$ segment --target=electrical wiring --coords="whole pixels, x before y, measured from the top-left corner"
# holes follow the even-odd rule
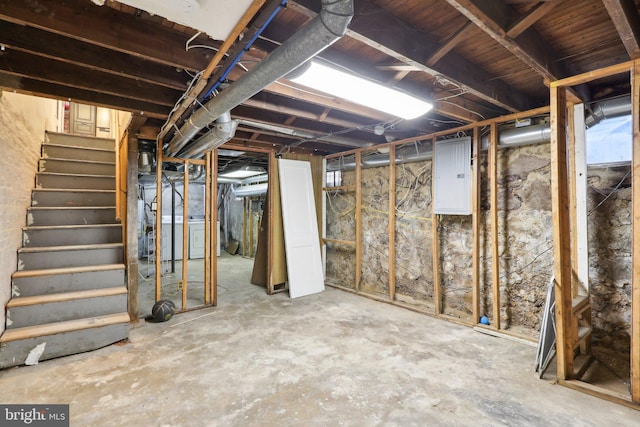
[[[356,206],[355,202],[351,207],[346,210],[341,212],[336,209],[333,203],[332,196],[328,190],[327,192],[327,197],[331,211],[341,217],[349,214],[354,211],[355,211]],[[342,198],[346,200],[346,198],[336,191],[335,195],[341,196]]]

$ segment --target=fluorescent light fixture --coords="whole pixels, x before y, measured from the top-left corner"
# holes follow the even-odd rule
[[[228,178],[233,178],[240,179],[262,174],[266,173],[266,171],[260,167],[246,166],[239,169],[225,173],[221,173],[220,176]]]
[[[382,85],[346,72],[325,65],[315,61],[309,61],[300,75],[288,79],[291,81],[328,94],[408,120],[422,116],[432,109],[432,104],[403,92]]]

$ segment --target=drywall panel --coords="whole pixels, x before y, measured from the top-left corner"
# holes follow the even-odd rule
[[[315,201],[310,162],[280,159],[278,161],[285,244],[286,260],[288,275],[290,298],[296,298],[324,291],[324,280],[320,248]]]
[[[434,212],[438,214],[471,215],[470,191],[471,187],[471,170],[470,166],[471,150],[471,137],[465,137],[448,140],[436,141],[434,148]]]

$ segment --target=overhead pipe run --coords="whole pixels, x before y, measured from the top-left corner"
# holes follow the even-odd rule
[[[220,146],[231,139],[235,134],[239,122],[231,120],[231,115],[229,111],[225,111],[220,117],[216,119],[214,128],[212,129],[182,150],[178,153],[178,157],[183,158],[200,158],[204,153]]]
[[[369,147],[374,144],[351,138],[343,137],[338,135],[314,134],[316,133],[275,125],[250,120],[240,119],[239,123],[259,129],[266,130],[306,139],[313,139],[319,141],[323,141],[345,146],[359,148]]]
[[[551,131],[549,123],[541,124],[518,128],[512,128],[499,131],[499,147],[512,147],[537,144],[550,142]],[[590,109],[590,113],[586,116],[585,121],[586,127],[591,127],[605,119],[628,115],[631,110],[631,96],[626,96],[620,97],[595,103]],[[428,160],[432,158],[431,144],[414,146],[406,146],[396,150],[396,163],[404,163]],[[362,156],[362,168],[384,166],[389,165],[389,156],[384,154]],[[327,171],[344,170],[355,170],[355,161],[345,162],[335,159],[327,163]],[[489,142],[489,136],[485,134],[482,138],[482,149],[487,150]]]
[[[353,0],[322,0],[322,10],[310,23],[302,28],[255,66],[252,70],[245,74],[218,95],[192,114],[190,118],[184,123],[164,149],[165,156],[174,156],[204,127],[221,116],[224,112],[229,111],[262,90],[263,88],[281,78],[338,40],[345,33],[353,15],[354,7]]]

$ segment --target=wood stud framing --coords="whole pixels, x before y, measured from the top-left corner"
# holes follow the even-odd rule
[[[493,313],[492,324],[495,330],[501,329],[500,308],[500,287],[499,248],[498,199],[497,195],[498,191],[498,185],[497,181],[498,177],[497,166],[498,168],[497,158],[498,140],[497,123],[493,122],[490,126],[489,157],[489,162],[490,204],[491,228],[492,277],[492,301]]]
[[[640,334],[638,330],[640,322],[640,121],[640,60],[634,60],[550,83],[551,101],[551,154],[552,196],[554,231],[554,273],[555,277],[558,377],[561,384],[610,400],[629,405],[640,403]],[[571,199],[568,188],[567,133],[568,117],[567,108],[571,106],[567,101],[567,91],[570,87],[613,75],[630,74],[632,98],[633,146],[632,169],[632,292],[631,307],[630,398],[577,380],[573,380],[573,356],[575,336],[572,308],[573,296],[571,284],[572,278],[572,240],[569,232],[571,227]]]
[[[635,60],[631,72],[632,96],[632,132],[633,136],[632,179],[632,233],[633,237],[632,244],[632,301],[631,344],[631,392],[633,402],[640,403],[640,60]]]
[[[389,168],[389,248],[389,297],[391,301],[395,301],[396,285],[395,268],[396,250],[395,245],[396,235],[395,231],[396,221],[395,213],[396,197],[396,164],[395,160],[396,152],[395,146],[391,146],[389,152],[389,157],[390,161]]]
[[[472,270],[472,324],[478,324],[480,316],[480,185],[481,181],[480,174],[480,152],[481,142],[480,133],[478,128],[474,128],[473,132],[472,185],[471,192],[472,202],[472,231],[473,237]]]
[[[361,173],[361,151],[355,154],[356,170],[356,206],[355,211],[356,233],[356,263],[355,286],[356,291],[360,291],[360,285],[362,274],[362,196]]]

